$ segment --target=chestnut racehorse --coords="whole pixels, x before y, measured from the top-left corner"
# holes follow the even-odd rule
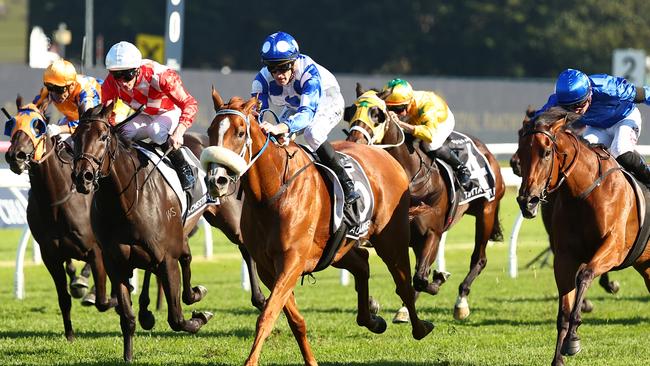
[[[235,96],[226,104],[213,88],[213,102],[217,113],[208,130],[211,146],[203,152],[201,161],[209,166],[208,179],[209,191],[214,197],[226,194],[230,180],[241,178],[245,194],[241,224],[244,244],[256,262],[261,280],[271,291],[265,307],[257,322],[255,340],[245,365],[257,365],[265,339],[269,336],[281,310],[285,313],[290,327],[297,341],[306,365],[317,365],[306,335],[306,324],[296,305],[293,290],[300,276],[311,273],[319,261],[330,236],[331,202],[326,183],[307,154],[292,141],[286,147],[270,143],[260,128],[253,110],[257,105],[256,97],[246,101]],[[375,204],[369,234],[377,252],[389,269],[396,284],[396,291],[410,311],[413,338],[422,339],[433,329],[433,325],[418,318],[415,306],[415,291],[410,283],[408,206],[409,202],[408,180],[401,166],[383,150],[342,142],[334,144],[337,149],[354,157],[362,165],[371,184]],[[346,240],[335,255],[332,263],[334,267],[347,269],[354,275],[358,297],[357,323],[376,333],[384,332],[387,324],[382,318],[371,314],[369,308],[368,281],[369,276],[368,253],[352,240]]]
[[[123,359],[131,362],[133,353],[133,337],[135,329],[135,316],[132,309],[128,280],[135,268],[141,268],[154,273],[161,279],[168,307],[168,323],[173,330],[196,333],[213,315],[206,312],[193,312],[191,320],[184,319],[180,302],[180,275],[178,265],[181,264],[183,284],[182,299],[185,304],[192,304],[202,299],[207,290],[201,286],[192,288],[190,267],[191,257],[187,236],[201,216],[197,214],[182,222],[180,202],[161,174],[148,159],[143,158],[133,146],[118,134],[119,127],[113,127],[107,122],[113,107],[100,105],[83,113],[74,136],[74,163],[73,176],[77,191],[84,193],[94,192],[90,216],[93,230],[105,255],[104,259],[108,274],[114,286],[118,287],[118,310],[124,345]]]
[[[22,98],[18,97],[16,101],[18,114],[7,122],[7,131],[11,136],[11,145],[5,156],[11,170],[18,175],[25,170],[29,171],[31,190],[28,198],[27,219],[32,234],[40,246],[43,261],[55,284],[66,337],[70,342],[75,338],[70,316],[71,299],[66,282],[66,272],[73,275],[75,271],[71,259],[81,260],[90,264],[95,282],[96,296],[95,306],[101,312],[117,305],[117,299],[106,299],[106,273],[102,257],[102,252],[90,227],[89,215],[91,196],[77,193],[73,190],[71,178],[72,166],[71,156],[66,155],[63,143],[57,143],[45,135],[47,121],[44,113],[47,108],[46,99],[41,99],[38,105],[32,104],[22,105]]]
[[[446,279],[445,275],[435,271],[430,283],[429,278],[432,264],[437,257],[440,239],[443,233],[467,214],[475,216],[475,231],[474,248],[470,262],[469,271],[459,287],[457,300],[454,309],[454,318],[460,320],[465,319],[470,313],[468,298],[471,285],[485,267],[487,263],[486,249],[488,240],[503,240],[498,216],[499,204],[505,192],[505,186],[497,160],[489,151],[485,145],[476,139],[472,139],[478,150],[486,156],[495,175],[495,198],[491,201],[480,198],[459,206],[450,224],[445,219],[450,207],[448,191],[450,189],[435,163],[414,144],[410,136],[405,134],[388,114],[381,95],[375,95],[370,90],[368,101],[364,102],[368,109],[369,121],[352,120],[359,102],[346,109],[346,118],[352,127],[347,140],[354,142],[382,147],[402,165],[409,178],[411,194],[411,241],[416,257],[416,270],[413,281],[416,290],[424,291],[433,295],[437,294],[440,286]],[[357,83],[357,97],[361,97],[365,93]]]
[[[537,116],[524,131],[519,139],[518,152],[521,166],[522,182],[517,199],[523,215],[527,218],[535,217],[540,203],[546,198],[548,193],[555,192],[552,218],[551,243],[554,256],[554,273],[559,295],[557,319],[557,341],[552,365],[564,365],[563,355],[574,355],[581,350],[577,329],[581,322],[580,307],[573,304],[581,303],[589,286],[594,278],[607,272],[631,264],[642,276],[650,292],[650,249],[646,246],[639,256],[633,255],[629,257],[640,226],[634,189],[628,182],[615,159],[601,146],[592,146],[565,127],[581,116],[556,106]]]

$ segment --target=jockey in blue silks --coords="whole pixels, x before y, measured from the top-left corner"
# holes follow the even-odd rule
[[[277,125],[265,121],[261,123],[262,130],[273,135],[281,135],[289,133],[303,133],[307,145],[316,152],[321,162],[333,170],[341,182],[344,191],[346,204],[350,205],[360,197],[354,188],[354,184],[347,175],[332,146],[327,140],[328,133],[343,119],[344,101],[336,78],[326,69],[312,60],[309,56],[300,53],[296,40],[290,35],[284,32],[277,32],[266,37],[261,48],[261,56],[264,66],[253,80],[251,95],[259,99],[263,111],[271,104],[284,107]]]
[[[636,87],[625,79],[604,74],[597,74],[589,76],[579,70],[567,69],[559,74],[555,87],[555,93],[550,96],[547,102],[536,114],[543,112],[554,106],[561,106],[568,110],[582,115],[578,122],[587,126],[582,136],[591,143],[599,143],[605,145],[623,168],[631,172],[646,185],[650,185],[650,169],[646,164],[643,158],[635,149],[641,131],[642,119],[636,103],[644,103],[650,106],[650,86]]]

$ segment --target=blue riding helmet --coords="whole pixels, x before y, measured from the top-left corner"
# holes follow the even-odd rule
[[[299,48],[295,39],[287,33],[283,32],[276,32],[266,37],[261,48],[261,54],[262,62],[266,65],[276,65],[296,60],[299,55]]]
[[[567,69],[559,74],[555,87],[555,92],[558,104],[566,106],[577,104],[586,100],[590,94],[591,88],[591,83],[589,77],[584,73],[578,70],[572,69]]]

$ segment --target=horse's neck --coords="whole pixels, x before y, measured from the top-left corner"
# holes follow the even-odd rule
[[[579,140],[571,141],[573,138],[564,133],[557,143],[562,145],[560,150],[567,153],[566,160],[563,166],[557,167],[567,174],[566,179],[566,183],[572,196],[579,196],[583,194],[601,177],[610,169],[614,168],[618,165],[612,156],[602,151],[602,156],[608,155],[608,159],[601,159],[598,153],[588,146]],[[598,194],[594,190],[593,194]],[[603,192],[601,189],[597,191]]]
[[[44,194],[43,199],[49,199],[53,201],[59,200],[69,193],[72,189],[72,184],[71,177],[72,169],[71,164],[63,163],[57,156],[56,150],[44,160],[37,164],[33,164],[30,168],[29,172],[31,188],[39,197]],[[48,152],[57,147],[46,138],[45,147],[45,151]]]
[[[124,147],[116,140],[113,154],[115,160],[111,161],[111,150],[108,151],[103,164],[110,164],[108,177],[103,179],[110,179],[115,188],[115,192],[118,196],[121,207],[126,210],[130,210],[136,199],[137,195],[138,184],[144,183],[135,176],[140,173],[138,170],[140,161],[137,150],[133,147]],[[112,138],[116,139],[118,138],[115,134]],[[145,168],[141,171],[147,171]]]

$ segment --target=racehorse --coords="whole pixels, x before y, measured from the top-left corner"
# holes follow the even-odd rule
[[[553,205],[555,198],[555,192],[551,192],[547,196],[546,200],[541,204],[541,214],[543,223],[550,240],[551,236],[550,234],[552,229],[551,220],[553,209]],[[619,291],[620,285],[618,281],[609,281],[609,273],[604,273],[599,278],[599,284],[607,293],[615,294]],[[519,138],[523,133],[526,127],[530,122],[536,111],[535,109],[529,106],[526,111],[522,125],[522,127],[518,131]],[[514,174],[521,177],[521,170],[518,152],[515,152],[510,159],[510,165]],[[581,305],[581,311],[586,313],[593,311],[593,306],[592,302],[585,298]],[[572,126],[566,126],[575,133],[580,134],[581,126]],[[547,250],[547,251],[551,250],[550,246]]]
[[[581,322],[580,307],[573,304],[581,303],[589,286],[594,278],[611,270],[623,268],[632,265],[642,276],[650,292],[650,251],[644,238],[638,247],[635,243],[640,226],[635,190],[621,171],[621,167],[602,145],[591,145],[565,127],[581,116],[556,106],[536,117],[524,130],[519,140],[519,157],[521,166],[522,182],[517,199],[524,218],[535,217],[539,205],[550,192],[556,192],[552,218],[551,244],[554,255],[554,273],[559,295],[557,319],[557,340],[553,365],[564,365],[563,355],[574,355],[581,350],[577,329]]]
[[[369,121],[352,120],[358,103],[346,109],[346,120],[350,122],[351,130],[348,136],[348,141],[382,147],[402,165],[408,176],[411,193],[411,241],[416,257],[416,271],[412,281],[417,291],[424,291],[433,295],[437,294],[441,285],[446,279],[446,275],[435,271],[430,283],[428,279],[433,261],[437,258],[440,239],[442,234],[466,214],[476,217],[474,246],[468,273],[459,287],[457,300],[454,309],[454,318],[458,320],[466,319],[470,312],[468,298],[471,285],[487,264],[486,249],[488,240],[499,241],[503,239],[498,216],[499,204],[505,192],[505,185],[501,175],[498,162],[483,143],[474,138],[472,140],[479,150],[488,160],[495,177],[495,197],[491,202],[483,197],[459,206],[451,222],[447,221],[446,216],[451,204],[448,200],[450,187],[437,166],[414,142],[411,135],[404,134],[398,124],[389,117],[381,93],[368,101]],[[365,93],[360,84],[357,84],[357,97],[361,97]]]
[[[231,188],[234,194],[224,196],[219,199],[219,205],[211,205],[207,207],[203,215],[210,225],[221,230],[228,239],[233,243],[237,245],[240,252],[247,265],[248,274],[250,279],[251,291],[251,302],[258,310],[262,311],[265,301],[264,295],[261,290],[257,274],[257,267],[243,244],[243,240],[240,228],[240,223],[242,207],[242,200],[237,198],[237,194],[240,190],[240,182],[234,182]],[[209,146],[209,141],[207,135],[189,132],[184,135],[184,146],[187,146],[196,156],[200,156],[203,149]]]
[[[201,216],[193,215],[183,224],[179,199],[152,163],[140,155],[130,142],[119,135],[116,127],[111,126],[108,121],[113,105],[100,105],[85,112],[80,118],[79,125],[73,136],[74,146],[74,161],[73,178],[78,192],[85,193],[95,192],[90,214],[92,227],[105,254],[105,263],[110,280],[118,289],[118,310],[124,345],[123,355],[124,361],[131,361],[133,356],[133,337],[135,329],[135,317],[132,310],[128,280],[135,268],[141,268],[154,273],[161,279],[168,307],[168,323],[173,330],[195,333],[213,316],[208,312],[194,312],[189,320],[184,319],[180,302],[180,275],[177,263],[181,263],[183,284],[182,299],[185,304],[191,304],[201,300],[208,291],[202,286],[192,288],[190,267],[191,257],[187,236]]]
[[[326,243],[330,237],[331,201],[327,186],[313,162],[301,148],[291,141],[287,146],[269,143],[269,138],[260,129],[254,109],[257,105],[257,97],[247,101],[235,96],[226,104],[214,88],[212,94],[216,115],[208,130],[211,146],[202,153],[201,161],[209,167],[207,180],[210,194],[216,196],[228,195],[228,182],[241,176],[245,196],[242,211],[241,227],[245,245],[255,260],[261,280],[272,291],[257,322],[255,340],[245,365],[257,365],[264,341],[269,336],[281,309],[285,313],[290,327],[299,346],[306,365],[317,365],[306,335],[306,324],[297,307],[293,291],[299,277],[313,272],[325,250]],[[384,151],[344,142],[334,144],[337,149],[355,158],[363,167],[370,182],[375,202],[369,234],[378,254],[386,264],[396,284],[396,291],[410,311],[412,334],[415,339],[422,339],[433,329],[433,325],[418,318],[415,306],[415,292],[410,282],[410,268],[408,252],[409,225],[408,220],[408,181],[403,169]],[[369,308],[368,281],[369,276],[368,253],[352,240],[345,240],[333,258],[333,266],[347,269],[354,275],[358,297],[357,323],[376,333],[384,333],[387,323],[379,316],[371,315]]]
[[[22,105],[22,97],[16,98],[17,114],[7,122],[5,132],[11,135],[11,145],[7,151],[5,157],[12,171],[18,175],[28,169],[31,188],[28,199],[27,220],[32,234],[40,246],[43,261],[54,281],[64,326],[65,337],[70,341],[74,341],[74,332],[70,316],[71,299],[66,282],[66,271],[71,277],[71,292],[75,294],[74,285],[77,280],[71,258],[81,260],[91,264],[97,296],[95,307],[102,312],[117,305],[116,298],[106,299],[106,273],[102,257],[102,252],[90,227],[89,214],[84,214],[90,210],[91,196],[74,193],[71,180],[72,166],[71,156],[65,150],[64,143],[47,137],[45,133],[47,119],[44,114],[48,104],[42,98],[38,104]]]

